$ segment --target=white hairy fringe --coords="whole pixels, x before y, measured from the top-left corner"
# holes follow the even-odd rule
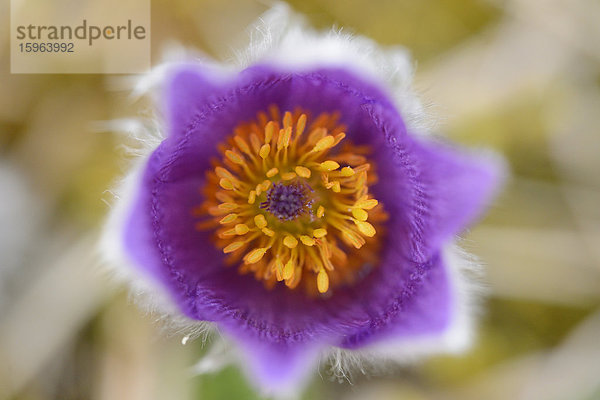
[[[248,49],[235,53],[233,62],[218,62],[207,57],[200,52],[172,45],[162,58],[164,62],[142,77],[121,77],[108,82],[115,90],[130,90],[130,100],[135,101],[145,96],[155,96],[169,70],[183,62],[195,61],[230,75],[255,63],[265,63],[297,70],[315,67],[342,67],[375,84],[393,100],[412,134],[427,134],[436,123],[427,113],[412,88],[413,69],[407,50],[397,46],[383,49],[370,39],[333,29],[328,32],[318,32],[309,28],[303,18],[293,13],[287,5],[279,3],[263,15],[250,32],[250,41]],[[158,319],[168,334],[183,336],[183,345],[190,339],[202,337],[204,341],[210,336],[224,341],[213,324],[191,320],[181,315],[162,287],[141,274],[131,264],[122,247],[122,234],[126,213],[134,196],[142,169],[148,157],[165,137],[161,128],[163,116],[154,115],[146,119],[127,119],[105,122],[96,128],[106,131],[122,132],[129,143],[126,150],[134,159],[128,174],[110,193],[115,198],[107,202],[112,208],[105,226],[99,248],[100,256],[115,281],[127,283],[131,290],[131,298],[141,309]],[[478,275],[478,264],[454,245],[445,255],[452,281],[451,287],[458,288],[456,295],[457,318],[442,335],[413,341],[384,343],[359,351],[349,351],[337,348],[330,350],[323,358],[334,378],[349,380],[354,372],[377,374],[392,366],[435,352],[461,352],[471,343],[472,319],[476,305],[470,302],[474,293],[482,291],[474,284],[473,276],[464,279],[466,275]],[[236,358],[231,353],[229,344],[217,342],[215,350],[193,368],[194,373],[211,372]]]
[[[155,284],[149,277],[145,276],[132,266],[132,261],[128,259],[122,243],[123,231],[127,213],[134,199],[141,173],[149,155],[164,138],[157,122],[152,120],[126,119],[115,120],[97,124],[96,130],[108,130],[124,134],[124,140],[127,144],[123,145],[125,152],[133,157],[132,164],[127,175],[115,185],[114,189],[107,191],[114,199],[105,201],[111,209],[104,227],[98,248],[99,257],[101,266],[111,280],[119,284],[125,284],[129,289],[129,297],[140,309],[155,319],[166,334],[171,335],[182,335],[184,344],[190,339],[201,338],[205,342],[214,330],[213,324],[207,322],[191,320],[183,316],[160,285]]]
[[[197,49],[186,48],[174,43],[167,44],[161,58],[163,62],[141,77],[116,78],[113,82],[116,87],[131,89],[131,99],[137,99],[153,91],[162,82],[165,75],[171,67],[183,62],[199,62],[215,71],[220,70],[224,76],[231,76],[245,68],[260,63],[283,67],[287,67],[291,70],[304,70],[321,67],[339,67],[350,71],[372,83],[383,91],[393,100],[411,133],[417,135],[426,135],[436,126],[437,122],[433,115],[427,112],[413,86],[413,65],[408,51],[402,46],[389,46],[383,47],[370,39],[334,28],[325,32],[316,31],[310,27],[302,16],[295,13],[285,3],[275,3],[272,8],[265,12],[249,30],[249,42],[246,48],[232,51],[232,56],[226,62],[213,59]]]
[[[382,47],[372,40],[365,37],[345,32],[341,29],[332,29],[327,32],[319,32],[309,27],[302,16],[294,13],[286,4],[277,3],[264,14],[250,31],[250,43],[247,49],[236,54],[235,62],[241,69],[257,63],[267,63],[286,67],[295,70],[317,67],[339,67],[352,71],[361,77],[369,80],[384,91],[395,103],[410,131],[414,134],[426,134],[435,124],[433,117],[427,114],[412,86],[413,76],[413,66],[408,51],[400,46],[392,46]]]
[[[92,128],[97,131],[119,133],[123,141],[121,147],[125,155],[129,158],[125,176],[114,184],[113,188],[105,193],[112,198],[104,199],[110,208],[98,246],[98,250],[101,269],[111,281],[128,288],[129,299],[144,313],[155,320],[164,335],[181,337],[182,345],[199,338],[203,344],[211,343],[211,349],[190,371],[193,375],[214,372],[235,360],[230,353],[231,346],[227,340],[222,337],[216,325],[210,322],[193,320],[184,316],[161,285],[139,271],[128,257],[123,246],[123,232],[127,214],[132,207],[144,167],[150,155],[166,137],[164,126],[165,116],[157,109],[149,110],[146,117],[128,118],[97,122]],[[109,81],[109,85],[113,90],[129,92],[129,100],[134,103],[146,97],[154,100],[155,104],[159,103],[159,89],[170,69],[193,58],[197,60],[201,58],[204,65],[215,64],[200,54],[175,45],[171,45],[162,57],[164,62],[143,76],[120,77]]]
[[[333,347],[324,357],[329,372],[334,379],[351,381],[356,374],[369,375],[376,375],[384,373],[389,369],[411,363],[435,354],[459,354],[468,350],[474,340],[474,332],[475,316],[480,313],[480,306],[479,302],[486,290],[482,282],[482,269],[479,260],[462,249],[457,244],[446,246],[443,253],[443,260],[446,265],[450,283],[449,287],[455,292],[451,293],[453,303],[451,307],[455,310],[453,319],[445,330],[439,334],[405,339],[384,341],[359,350],[347,350]]]

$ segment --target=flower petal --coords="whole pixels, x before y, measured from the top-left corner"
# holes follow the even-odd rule
[[[320,355],[320,348],[312,344],[297,346],[292,346],[284,343],[276,344],[257,341],[249,341],[245,338],[239,338],[242,365],[253,384],[257,386],[266,395],[290,398],[297,397],[297,388],[302,386],[314,373],[314,366],[317,362]]]
[[[219,88],[226,82],[228,76],[223,69],[197,63],[183,64],[172,67],[166,73],[167,79],[165,83],[164,104],[164,108],[167,112],[169,131],[169,135],[174,135],[182,138],[189,129],[194,117],[210,98],[214,97],[219,92]]]
[[[128,252],[137,265],[166,287],[183,312],[192,319],[214,321],[242,346],[257,379],[277,391],[277,381],[283,386],[303,379],[305,366],[323,346],[332,345],[355,348],[394,336],[415,337],[438,334],[447,329],[454,314],[451,304],[452,291],[439,248],[472,219],[488,199],[495,183],[495,171],[484,162],[478,163],[436,144],[415,142],[406,132],[406,125],[393,104],[377,87],[342,69],[322,69],[300,72],[291,72],[268,66],[257,66],[243,71],[237,79],[221,82],[221,87],[213,87],[201,72],[187,71],[174,75],[170,91],[173,101],[188,100],[179,105],[184,111],[171,110],[169,137],[151,154],[138,185],[138,193],[126,222],[125,241]],[[369,145],[376,156],[380,183],[373,187],[374,194],[385,206],[390,218],[386,227],[390,233],[385,241],[381,264],[354,286],[337,289],[330,298],[309,299],[301,293],[280,287],[268,291],[251,276],[238,274],[237,269],[224,267],[222,252],[213,246],[209,232],[197,230],[191,210],[203,200],[200,191],[217,145],[227,137],[239,122],[251,120],[272,103],[285,110],[301,107],[313,113],[339,111],[349,138],[356,143]],[[202,91],[211,88],[210,96]]]
[[[460,352],[469,346],[472,334],[473,297],[479,289],[475,278],[479,270],[477,264],[468,260],[458,248],[449,248],[443,252],[435,255],[430,262],[411,273],[401,295],[392,295],[392,302],[386,302],[384,298],[372,300],[372,318],[367,325],[346,337],[340,346],[344,348],[355,349],[366,347],[360,353],[382,356],[400,361],[435,352]],[[381,286],[382,291],[388,295],[394,291]]]
[[[407,249],[415,261],[424,262],[442,245],[467,228],[488,206],[501,185],[506,173],[506,167],[500,158],[490,152],[470,153],[445,145],[440,142],[430,141],[426,142],[415,142],[410,151],[412,159],[416,160],[417,173],[410,188],[414,197],[407,222],[409,239]]]
[[[196,204],[197,189],[203,183],[206,160],[199,156],[195,163],[184,162],[185,167],[174,161],[178,157],[165,154],[165,146],[161,145],[150,157],[140,180],[136,183],[138,187],[137,196],[131,206],[125,223],[124,242],[127,253],[137,267],[166,287],[175,300],[186,314],[190,315],[193,306],[189,302],[190,296],[195,290],[196,282],[213,274],[221,271],[220,253],[211,243],[207,233],[194,229],[194,221],[190,213]],[[207,319],[196,313],[192,313],[195,319]]]
[[[299,341],[312,341],[317,335],[326,341],[339,334],[346,334],[348,327],[361,325],[372,317],[368,310],[371,300],[380,290],[356,289],[366,296],[366,305],[357,304],[352,290],[341,291],[328,301],[305,300],[302,295],[284,290],[267,291],[251,277],[239,276],[235,270],[222,267],[222,254],[211,244],[207,233],[195,230],[191,210],[203,200],[198,192],[217,143],[230,132],[239,120],[250,119],[273,103],[284,109],[299,105],[315,112],[341,110],[342,120],[348,127],[348,136],[357,142],[371,145],[377,155],[381,183],[374,188],[375,194],[385,205],[391,216],[389,224],[395,240],[420,250],[427,242],[410,243],[422,231],[405,231],[406,221],[411,221],[416,229],[432,226],[423,216],[413,211],[429,207],[429,198],[410,192],[410,183],[422,188],[423,177],[431,177],[432,188],[444,171],[431,173],[410,154],[411,146],[401,119],[390,102],[374,87],[341,70],[321,70],[304,73],[287,73],[264,67],[256,67],[242,73],[239,82],[226,86],[200,106],[182,137],[168,137],[151,156],[140,189],[140,194],[126,233],[129,249],[140,265],[154,265],[154,275],[164,280],[190,317],[215,321],[237,320],[237,324],[252,328],[258,337],[266,332],[279,339],[297,335]],[[386,243],[386,252],[381,270],[391,269],[390,277],[400,291],[404,283],[402,275],[418,270],[431,261],[425,257],[416,257],[410,252],[402,252],[395,243]],[[415,145],[416,150],[433,160],[440,155]],[[375,287],[386,283],[378,278]],[[374,277],[363,284],[371,286]]]

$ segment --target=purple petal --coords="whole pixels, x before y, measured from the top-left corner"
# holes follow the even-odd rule
[[[447,240],[467,228],[487,207],[498,190],[504,175],[504,165],[492,154],[485,155],[469,153],[439,142],[416,142],[411,149],[411,155],[418,163],[419,172],[412,187],[416,200],[412,208],[409,233],[410,251],[416,261],[425,261]]]
[[[364,295],[368,298],[370,319],[364,325],[346,336],[340,344],[343,348],[357,348],[371,344],[376,340],[386,340],[392,338],[396,340],[408,340],[425,336],[434,336],[440,334],[446,330],[454,317],[454,294],[449,286],[448,270],[440,255],[436,254],[428,263],[416,264],[410,269],[411,264],[392,251],[387,254],[376,284],[370,286],[371,292]]]
[[[173,68],[169,72],[168,79],[165,85],[166,89],[163,94],[164,102],[164,108],[167,112],[169,130],[168,135],[178,137],[185,134],[192,122],[193,117],[207,102],[212,97],[218,92],[218,88],[225,82],[226,75],[216,69],[205,67],[199,68],[197,64],[183,64]]]
[[[290,73],[262,66],[243,71],[236,79],[214,88],[211,78],[199,69],[176,74],[167,93],[171,105],[169,136],[150,156],[140,184],[138,197],[127,222],[125,239],[128,251],[140,268],[146,271],[165,287],[185,314],[193,319],[214,321],[243,346],[257,378],[271,386],[300,379],[303,367],[322,346],[331,345],[355,348],[392,335],[407,337],[439,333],[447,327],[453,313],[452,294],[446,270],[439,254],[441,245],[463,229],[482,210],[495,185],[495,170],[487,164],[436,144],[416,142],[407,135],[404,123],[392,103],[375,87],[342,70],[320,70]],[[308,299],[302,293],[279,286],[269,291],[253,278],[223,265],[223,254],[211,244],[210,233],[197,231],[191,209],[203,201],[200,192],[211,157],[216,155],[216,145],[227,137],[239,122],[251,120],[273,103],[283,110],[300,106],[316,115],[324,111],[340,111],[350,141],[372,146],[380,182],[371,189],[390,215],[380,265],[353,287],[337,288],[328,299]]]
[[[297,388],[303,386],[304,382],[314,373],[314,366],[318,361],[321,349],[315,345],[305,346],[293,346],[286,344],[276,344],[250,340],[244,337],[239,337],[235,340],[243,345],[240,347],[243,367],[252,382],[266,393],[280,395],[297,394]]]

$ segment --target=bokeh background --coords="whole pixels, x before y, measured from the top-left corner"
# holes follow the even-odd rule
[[[478,339],[471,351],[459,357],[437,357],[371,378],[356,373],[351,383],[329,380],[325,365],[304,394],[303,399],[438,399],[447,400],[544,399],[600,400],[600,2],[594,0],[294,0],[290,3],[320,29],[335,25],[373,38],[382,44],[402,44],[410,49],[416,61],[416,87],[437,119],[436,130],[467,146],[495,148],[507,157],[513,176],[483,222],[465,234],[462,245],[485,261],[489,295],[483,306]],[[130,101],[121,77],[105,75],[11,75],[9,69],[9,1],[0,0],[0,294],[0,399],[95,399],[100,400],[259,399],[235,367],[226,367],[215,374],[196,376],[190,370],[204,352],[201,339],[181,345],[182,334],[163,334],[155,316],[142,314],[131,301],[125,290],[97,271],[94,247],[111,197],[106,191],[127,166],[122,136],[99,128],[99,122],[148,113],[148,104]],[[158,63],[164,48],[175,42],[225,60],[231,58],[235,47],[248,41],[246,26],[268,7],[256,0],[152,0],[152,61]]]

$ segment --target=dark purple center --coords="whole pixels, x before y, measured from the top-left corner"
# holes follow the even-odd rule
[[[308,193],[313,190],[308,186],[304,184],[293,183],[288,185],[280,184],[273,184],[267,193],[267,200],[261,203],[260,207],[268,211],[282,221],[287,221],[295,219],[305,212],[309,207],[312,201]]]

